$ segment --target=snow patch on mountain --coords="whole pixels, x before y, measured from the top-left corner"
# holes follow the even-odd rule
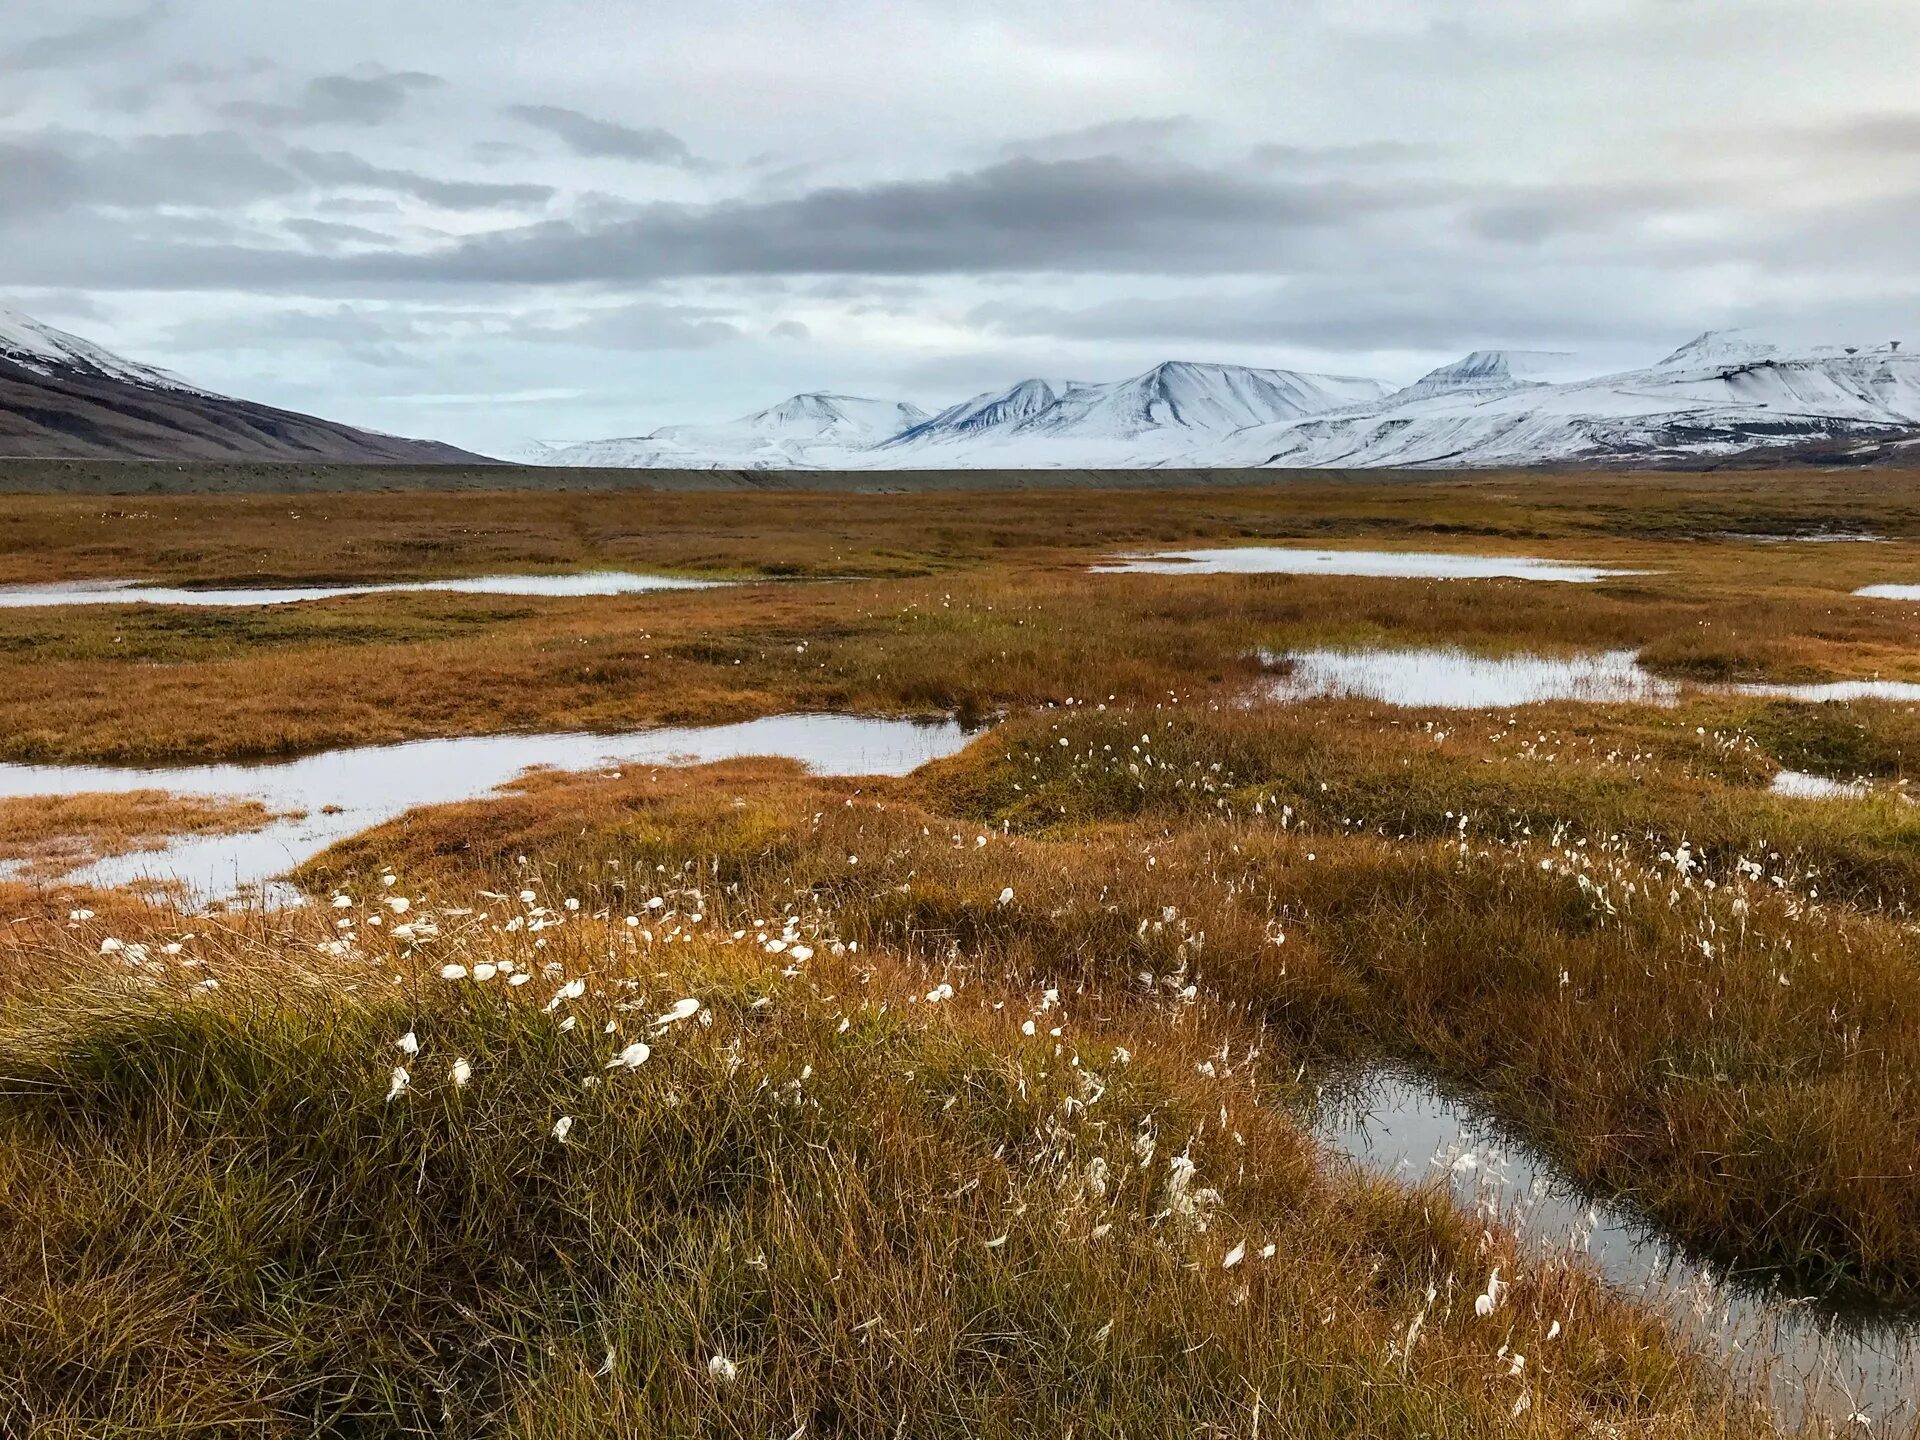
[[[550,447],[541,463],[581,467],[723,468],[727,469],[816,468],[843,465],[852,457],[927,419],[926,411],[908,403],[818,392],[792,396],[777,404],[731,422],[665,426],[646,435]]]
[[[1442,394],[1493,393],[1528,385],[1549,383],[1555,369],[1571,358],[1560,353],[1478,349],[1459,359],[1435,368],[1411,385],[1388,396],[1388,402],[1405,402]]]
[[[43,376],[88,376],[171,390],[206,394],[171,372],[129,361],[92,342],[50,326],[10,307],[0,305],[0,359]]]
[[[1026,380],[1003,392],[975,397],[889,440],[869,463],[909,468],[996,466],[1015,468],[1078,466],[1130,468],[1179,463],[1200,445],[1248,426],[1288,420],[1383,398],[1388,388],[1376,380],[1226,365],[1168,362],[1120,382],[1101,384]]]

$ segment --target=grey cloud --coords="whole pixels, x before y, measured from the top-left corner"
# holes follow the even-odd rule
[[[1102,122],[1071,130],[1010,141],[997,148],[1000,158],[1057,161],[1089,159],[1115,155],[1129,156],[1162,151],[1175,142],[1196,136],[1201,128],[1196,118],[1184,114],[1153,117],[1131,117]]]
[[[1920,156],[1920,115],[1891,113],[1859,117],[1832,128],[1828,133],[1829,141],[1837,147],[1859,151],[1873,158],[1884,158],[1894,155]]]
[[[290,168],[319,185],[373,189],[408,194],[444,208],[469,210],[546,204],[556,194],[551,186],[525,183],[501,183],[442,179],[413,172],[376,165],[348,152],[294,148],[285,155]]]
[[[298,180],[285,169],[267,160],[237,135],[221,132],[142,136],[126,141],[60,130],[42,130],[0,139],[0,192],[5,194],[7,219],[30,213],[93,206],[135,209],[156,206],[231,205],[300,188]]]
[[[1669,332],[1675,297],[1655,274],[1618,270],[1603,276],[1520,270],[1494,275],[1455,266],[1421,266],[1359,278],[1323,276],[1245,291],[1120,299],[1074,308],[1001,301],[975,308],[968,319],[991,333],[1025,340],[1138,342],[1143,344],[1298,345],[1326,350],[1443,349],[1489,345],[1535,348],[1645,340]],[[1597,291],[1608,296],[1605,304],[1591,303]]]
[[[0,73],[54,70],[124,53],[136,48],[165,17],[168,7],[164,0],[155,0],[133,11],[93,18],[59,32],[31,39],[0,54]]]
[[[593,314],[580,321],[536,328],[530,332],[540,338],[621,350],[697,349],[741,338],[741,330],[710,308],[669,305],[643,300]]]
[[[1705,215],[1717,206],[1741,199],[1737,192],[1707,181],[1683,183],[1665,182],[1630,184],[1580,183],[1490,188],[1485,200],[1470,205],[1465,218],[1468,231],[1476,238],[1519,245],[1536,245],[1565,237],[1619,232],[1668,215]]]
[[[319,247],[332,247],[344,245],[387,245],[393,243],[393,236],[358,225],[307,218],[295,218],[284,222],[281,229]]]
[[[145,136],[126,140],[60,130],[43,130],[0,137],[0,193],[6,197],[0,220],[80,208],[227,207],[329,187],[368,189],[408,195],[448,209],[472,210],[543,205],[554,193],[550,186],[449,180],[376,165],[348,153],[293,148],[270,157],[237,133],[221,131]]]
[[[773,325],[768,332],[770,338],[782,340],[806,341],[812,338],[812,330],[802,322],[794,320],[783,320]]]
[[[1384,140],[1345,144],[1316,146],[1282,143],[1268,143],[1255,146],[1248,156],[1253,164],[1272,169],[1335,168],[1388,165],[1431,159],[1439,153],[1438,147],[1426,144]]]
[[[792,199],[695,206],[654,202],[589,228],[561,219],[495,232],[424,255],[356,258],[367,276],[500,283],[558,283],[694,276],[832,274],[915,275],[1060,270],[1089,272],[1273,270],[1287,264],[1290,242],[1302,234],[1377,215],[1414,212],[1437,202],[1441,192],[1402,185],[1383,190],[1344,181],[1280,182],[1234,172],[1108,159],[1069,162],[1012,161],[939,179],[820,189]]]
[[[442,86],[445,82],[437,75],[416,71],[376,71],[364,74],[334,74],[318,76],[307,81],[292,101],[234,100],[217,107],[227,117],[275,128],[294,128],[319,125],[376,125],[395,117],[414,94]]]
[[[527,104],[507,107],[505,114],[559,138],[574,153],[585,157],[626,159],[687,168],[698,168],[703,164],[677,135],[657,127],[637,128],[596,118],[564,106]]]

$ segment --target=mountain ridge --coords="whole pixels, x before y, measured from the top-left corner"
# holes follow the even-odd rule
[[[458,464],[490,463],[485,458],[446,444],[384,434],[205,390],[166,370],[126,359],[101,346],[0,304],[0,458],[321,461],[344,463]]]
[[[654,434],[676,439],[652,458],[617,459],[603,441],[553,451],[548,464],[666,464],[682,468],[998,469],[1507,467],[1572,463],[1701,463],[1760,448],[1884,442],[1920,429],[1920,357],[1891,345],[1793,350],[1737,332],[1707,331],[1640,369],[1574,380],[1546,379],[1569,358],[1555,353],[1482,348],[1445,364],[1398,390],[1372,379],[1170,360],[1119,382],[1093,383],[1029,378],[967,399],[873,443],[701,447],[698,427],[664,427]]]

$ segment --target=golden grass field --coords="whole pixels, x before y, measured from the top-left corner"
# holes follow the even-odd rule
[[[1901,475],[1442,476],[1228,491],[959,494],[464,494],[0,498],[0,584],[107,578],[242,585],[624,568],[758,581],[726,589],[575,599],[385,593],[293,606],[0,608],[0,760],[201,762],[423,736],[701,722],[815,709],[993,719],[963,752],[901,779],[814,778],[777,759],[528,778],[504,794],[405,815],[305,864],[305,909],[215,912],[16,874],[0,897],[0,1432],[30,1434],[1644,1436],[1915,1432],[1911,1416],[1790,1416],[1721,1374],[1655,1312],[1421,1187],[1330,1164],[1302,1120],[1322,1078],[1386,1061],[1444,1081],[1578,1180],[1703,1257],[1882,1312],[1920,1302],[1920,1001],[1914,921],[1920,818],[1902,792],[1920,745],[1915,706],[1689,691],[1672,707],[1564,702],[1489,712],[1401,709],[1354,698],[1254,704],[1265,650],[1452,645],[1494,654],[1632,649],[1660,676],[1710,681],[1920,680],[1920,605],[1852,597],[1860,584],[1920,580],[1920,497]],[[1651,572],[1599,583],[1087,573],[1117,550],[1254,542],[1542,556]],[[258,823],[265,815],[151,795],[0,804],[0,858],[112,853],[167,832]],[[1869,783],[1868,798],[1817,802],[1772,793],[1778,769]],[[1820,528],[1874,532],[1879,543],[1763,543]]]

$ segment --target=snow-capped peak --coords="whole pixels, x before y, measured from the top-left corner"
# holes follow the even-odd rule
[[[1464,357],[1435,368],[1392,397],[1397,400],[1411,400],[1436,395],[1469,392],[1497,392],[1522,386],[1547,383],[1555,362],[1564,362],[1568,357],[1559,353],[1487,349],[1473,351]]]
[[[1084,428],[1122,438],[1170,428],[1222,432],[1307,415],[1382,398],[1386,388],[1373,380],[1190,362],[1166,362],[1107,389],[1086,407]]]
[[[736,422],[739,427],[768,438],[867,444],[876,443],[928,418],[923,410],[912,404],[823,392],[800,393]]]
[[[75,373],[174,390],[191,390],[195,388],[173,373],[126,360],[100,346],[41,322],[6,305],[0,305],[0,359],[43,375]]]
[[[1780,351],[1776,345],[1756,338],[1744,331],[1713,331],[1709,330],[1695,337],[1658,362],[1653,368],[1662,371],[1719,369],[1757,363],[1777,357]]]
[[[891,438],[886,444],[900,445],[941,436],[962,436],[1018,426],[1047,412],[1067,394],[1090,388],[1073,382],[1056,382],[1030,377],[1002,391],[985,392],[947,408]]]

